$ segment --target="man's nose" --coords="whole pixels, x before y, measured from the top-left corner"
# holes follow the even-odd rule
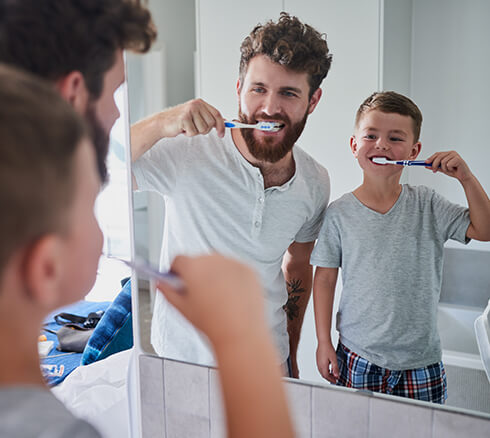
[[[278,97],[273,95],[273,93],[268,93],[264,98],[262,109],[263,112],[270,115],[274,114],[279,113],[281,112],[280,105]]]

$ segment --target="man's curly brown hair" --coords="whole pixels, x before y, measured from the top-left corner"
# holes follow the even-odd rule
[[[241,45],[241,54],[239,76],[242,84],[250,61],[256,55],[265,55],[273,61],[296,72],[307,72],[310,88],[309,97],[311,97],[326,76],[331,66],[332,56],[329,52],[325,34],[321,34],[311,26],[303,23],[296,17],[282,11],[277,22],[269,21],[264,25],[258,24],[244,40]]]

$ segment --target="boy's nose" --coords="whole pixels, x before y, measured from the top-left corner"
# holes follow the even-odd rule
[[[375,145],[377,149],[384,150],[390,149],[389,148],[389,143],[384,140],[380,138],[379,138]]]

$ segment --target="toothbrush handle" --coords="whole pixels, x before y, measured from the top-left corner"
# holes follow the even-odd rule
[[[412,166],[423,166],[429,168],[433,167],[429,164],[422,160],[418,160],[414,161],[406,160],[408,161],[402,161],[403,165]],[[440,168],[440,164],[438,167]]]
[[[429,167],[431,166],[424,161],[422,160],[417,160],[415,161],[403,161],[403,164],[409,166],[420,166]]]

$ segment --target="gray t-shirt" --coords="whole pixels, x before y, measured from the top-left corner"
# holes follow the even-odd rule
[[[281,267],[283,257],[288,247],[294,242],[313,242],[317,238],[329,196],[330,189],[328,171],[299,147],[295,145],[293,152],[296,168],[294,176],[282,185],[264,189],[264,181],[260,170],[249,163],[236,148],[229,131],[220,139],[214,130],[207,135],[191,137],[180,136],[161,140],[133,164],[133,172],[140,190],[154,190],[164,195],[166,208],[166,224],[163,240],[160,267],[167,270],[177,254],[190,255],[203,254],[215,251],[236,258],[254,267],[260,276],[265,291],[266,317],[278,347],[281,363],[287,359],[289,352],[289,342],[283,305],[287,302],[287,290]],[[168,304],[162,294],[156,294],[153,314],[151,340],[156,352],[169,358],[209,365],[214,364],[212,353],[205,341],[177,310]]]
[[[0,437],[5,438],[100,438],[101,436],[94,427],[85,421],[74,416],[66,408],[48,389],[34,386],[13,386],[0,388]]]
[[[411,369],[426,366],[441,360],[441,349],[437,326],[437,309],[442,281],[443,245],[449,238],[467,244],[466,232],[470,222],[468,209],[451,203],[428,187],[403,185],[400,196],[392,208],[384,214],[371,210],[360,202],[353,193],[345,194],[328,207],[319,238],[311,257],[311,264],[322,267],[341,268],[343,288],[337,315],[337,327],[342,344],[376,365],[393,370]]]

